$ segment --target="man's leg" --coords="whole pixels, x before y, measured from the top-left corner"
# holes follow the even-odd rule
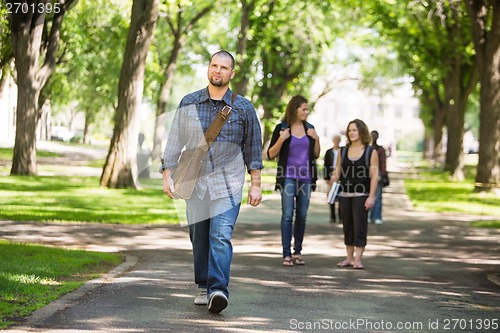
[[[208,262],[210,220],[207,218],[209,213],[203,201],[196,198],[192,198],[186,202],[186,214],[189,225],[189,234],[192,245],[195,283],[198,285],[198,295],[195,299],[195,304],[204,305],[208,303],[207,292]]]
[[[380,224],[382,220],[382,187],[383,189],[381,182],[379,181],[375,195],[375,200],[374,205],[370,210],[369,214],[370,220],[371,222],[375,222]]]
[[[227,296],[229,296],[228,287],[230,275],[230,268],[233,251],[231,240],[235,225],[240,209],[242,195],[239,193],[231,197],[212,200],[211,207],[211,212],[209,238],[208,267],[208,274],[207,285],[209,295],[216,291],[221,291]]]
[[[207,281],[208,291],[208,311],[215,313],[219,313],[227,307],[229,294],[228,287],[230,275],[230,267],[232,259],[233,250],[231,240],[235,225],[240,209],[242,196],[240,191],[238,195],[212,201],[211,206],[210,232],[209,235],[210,244],[208,264],[208,277]]]
[[[208,266],[209,240],[210,220],[199,222],[189,226],[190,235],[190,239],[192,244],[193,252],[193,259],[194,267],[195,283],[201,288],[207,286]]]

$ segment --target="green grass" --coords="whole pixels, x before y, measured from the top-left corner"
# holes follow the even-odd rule
[[[99,187],[99,177],[35,176],[0,176],[0,201],[2,205],[0,212],[0,219],[19,221],[60,222],[89,222],[113,224],[149,224],[178,223],[179,219],[173,201],[167,198],[163,192],[161,179],[144,179],[140,181],[144,189],[138,191],[133,189],[111,189]],[[269,182],[262,186],[264,194],[273,193],[274,184],[274,174],[263,174],[263,182]],[[245,188],[243,202],[246,202],[247,191]]]
[[[0,160],[6,160],[11,161],[13,156],[13,148],[0,148]],[[38,150],[37,153],[37,158],[44,157],[57,157],[62,155],[53,152],[43,151]]]
[[[18,244],[0,240],[0,329],[5,328],[20,318],[25,317],[38,309],[82,285],[86,281],[97,277],[113,268],[123,261],[123,257],[119,254],[94,252],[79,250],[66,250],[29,244]]]
[[[478,193],[474,192],[474,175],[473,168],[468,167],[466,171],[466,180],[459,182],[450,181],[445,173],[434,171],[428,169],[420,171],[412,177],[405,179],[405,188],[414,206],[417,210],[437,212],[455,212],[489,217],[493,216],[500,217],[500,196],[493,193]],[[492,221],[485,223],[482,222],[474,223],[475,226],[500,227],[500,221]]]
[[[145,188],[139,191],[131,189],[111,189],[100,187],[98,177],[30,176],[5,176],[0,178],[0,199],[2,206],[0,213],[0,219],[6,219],[16,221],[65,221],[132,224],[157,223],[178,223],[178,218],[173,204],[163,193],[160,180],[156,180],[158,186],[151,188]]]
[[[485,228],[500,228],[500,220],[494,220],[490,221],[478,221],[472,222],[472,226],[476,227]]]

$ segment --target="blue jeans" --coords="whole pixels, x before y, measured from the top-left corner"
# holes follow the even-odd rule
[[[383,185],[380,180],[380,176],[377,188],[375,195],[375,200],[374,205],[370,210],[369,215],[369,219],[373,221],[377,219],[383,220],[382,219],[382,193]]]
[[[230,268],[233,251],[231,240],[235,225],[240,209],[242,197],[242,192],[240,191],[231,197],[211,200],[207,193],[202,201],[196,195],[186,201],[187,219],[189,224],[190,238],[193,250],[194,269],[195,283],[201,288],[206,288],[209,295],[215,291],[222,291],[227,297],[229,296],[228,287],[230,276]]]
[[[306,220],[311,194],[311,183],[307,183],[294,179],[285,178],[284,182],[284,186],[281,190],[282,216],[281,221],[281,232],[283,252],[283,257],[291,256],[291,247],[292,233],[293,231],[294,243],[294,254],[300,254],[302,249],[302,244],[304,236]],[[293,221],[294,209],[295,211],[295,224],[293,225]]]

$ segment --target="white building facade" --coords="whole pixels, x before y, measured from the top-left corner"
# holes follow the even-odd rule
[[[408,134],[419,134],[423,138],[424,126],[419,117],[419,101],[414,96],[410,84],[396,88],[392,93],[382,97],[374,96],[358,89],[356,81],[344,81],[332,91],[318,100],[313,111],[307,120],[314,125],[321,140],[322,146],[331,145],[331,140],[334,134],[344,134],[349,122],[357,118],[363,120],[367,125],[370,131],[375,130],[379,131],[379,144],[389,147],[395,148],[397,143]]]
[[[5,81],[0,94],[0,143],[14,146],[15,136],[15,132],[17,97],[17,85],[15,84],[13,79],[9,76],[7,80]]]

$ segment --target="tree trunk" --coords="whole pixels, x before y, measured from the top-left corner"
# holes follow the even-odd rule
[[[21,61],[16,61],[16,67],[18,75],[17,84],[18,88],[16,118],[16,124],[15,143],[13,153],[13,159],[10,175],[37,175],[36,146],[36,120],[38,95],[40,91],[33,82],[36,82],[32,76],[33,70],[24,70],[25,64],[21,64]],[[28,63],[30,57],[26,57]],[[26,73],[25,77],[20,73]]]
[[[38,101],[41,88],[37,77],[40,46],[43,28],[43,24],[38,24],[31,29],[26,27],[17,29],[13,23],[12,41],[14,50],[18,89],[16,115],[16,130],[11,175],[37,175],[36,147],[36,119],[38,107]]]
[[[138,179],[137,157],[138,135],[138,119],[137,111],[142,101],[145,63],[153,32],[158,16],[158,6],[159,0],[134,0],[132,8],[131,21],[129,29],[125,53],[120,75],[118,97],[118,103],[115,115],[115,126],[108,154],[101,178],[101,186],[106,186],[112,188],[124,188],[128,187],[139,188]]]
[[[434,115],[433,122],[433,163],[434,169],[442,165],[443,145],[442,138],[443,140],[443,128],[445,121],[445,117],[446,119],[445,113],[443,109],[437,109]]]
[[[91,112],[85,112],[85,120],[83,132],[83,143],[86,144],[91,144],[89,136],[89,125],[91,122],[89,114]]]
[[[241,0],[241,10],[240,31],[238,37],[236,51],[237,64],[236,65],[238,71],[239,71],[233,86],[233,90],[240,95],[245,96],[247,92],[249,80],[250,80],[251,71],[245,69],[250,68],[251,59],[248,59],[247,51],[248,31],[250,27],[250,14],[253,10],[255,6],[254,1]]]
[[[464,178],[464,164],[463,143],[465,112],[465,102],[459,100],[449,107],[446,118],[448,139],[447,142],[447,146],[445,162],[445,170],[449,172],[453,180],[462,181]]]
[[[500,5],[499,1],[488,2],[483,0],[468,0],[464,2],[472,24],[472,33],[479,71],[480,91],[480,118],[479,141],[479,160],[477,168],[475,191],[490,191],[500,186],[500,163],[499,159],[500,149]]]
[[[162,154],[161,147],[162,141],[164,137],[167,111],[167,105],[169,101],[175,73],[178,56],[185,43],[185,39],[177,34],[174,39],[174,45],[166,68],[163,77],[164,80],[160,87],[160,92],[157,106],[153,144],[152,156],[153,160],[160,159]]]
[[[17,76],[18,93],[16,115],[16,130],[11,175],[37,175],[36,146],[36,133],[38,102],[41,90],[52,73],[56,65],[56,55],[64,14],[75,0],[68,0],[63,3],[58,1],[60,12],[55,14],[52,19],[49,35],[42,48],[42,35],[48,24],[45,13],[36,11],[34,13],[19,11],[11,13],[11,32]],[[43,65],[39,67],[41,55],[41,50],[45,51]],[[46,3],[49,1],[40,1]]]
[[[466,100],[463,96],[464,93],[461,88],[462,84],[462,78],[460,62],[457,57],[449,57],[450,61],[456,63],[450,63],[450,70],[446,73],[443,82],[444,88],[446,92],[446,123],[448,139],[445,160],[445,170],[449,172],[452,178],[460,181],[464,179],[463,144]]]
[[[50,99],[46,99],[41,104],[39,100],[39,109],[36,116],[37,128],[36,134],[37,140],[50,140],[50,128],[51,108]]]
[[[496,64],[496,69],[493,62],[489,62],[487,73],[479,74],[486,79],[481,80],[480,101],[480,117],[479,140],[479,159],[477,168],[476,183],[475,187],[476,191],[490,191],[500,186],[500,167],[499,163],[500,149],[500,109],[500,81],[494,77],[498,77],[498,66],[499,62],[497,59]]]

